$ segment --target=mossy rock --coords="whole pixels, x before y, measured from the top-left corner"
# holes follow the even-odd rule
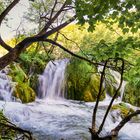
[[[94,101],[94,99],[91,92],[88,90],[84,92],[82,99],[87,102],[92,101]]]
[[[18,83],[15,88],[14,93],[13,91],[13,96],[15,96],[15,97],[20,99],[23,103],[26,103],[35,101],[35,95],[36,95],[33,89],[29,87],[26,83]]]
[[[109,70],[107,70],[106,75],[106,79],[105,86],[106,92],[109,96],[114,97],[112,96],[116,93],[117,87],[116,89],[117,85],[117,82],[114,77]],[[117,97],[120,96],[120,92],[119,91]]]
[[[126,105],[124,104],[126,103],[119,103],[121,104],[113,105],[111,109],[112,110],[119,110],[122,118],[124,118],[130,114],[134,112],[134,110]]]
[[[91,78],[89,84],[87,86],[86,91],[85,89],[83,98],[85,99],[86,96],[86,99],[89,99],[85,101],[96,101],[97,96],[99,92],[100,84],[100,78],[99,74],[94,74],[90,76],[92,77]],[[105,91],[103,87],[102,89],[102,93],[100,99],[100,101],[104,99],[105,97]]]
[[[68,92],[67,98],[70,99],[86,101],[95,101],[98,93],[99,92],[100,78],[99,74],[97,74],[97,68],[84,61],[78,60],[80,59],[72,58],[69,65],[67,67],[66,72],[67,90],[67,94]],[[101,100],[103,100],[105,96],[105,92],[103,92],[101,98]]]
[[[67,87],[68,93],[67,98],[70,99],[79,100],[83,100],[83,92],[84,92],[86,88],[88,83],[89,83],[90,77],[92,71],[92,67],[86,62],[85,61],[81,61],[78,59],[72,58],[70,62],[70,64],[68,64],[66,71],[66,75]]]
[[[11,69],[9,73],[9,74],[12,78],[13,81],[17,83],[15,87],[15,89],[13,93],[13,97],[14,95],[15,97],[20,99],[23,103],[26,103],[31,102],[35,100],[35,95],[36,95],[34,90],[30,87],[30,81],[28,77],[18,63],[14,63],[10,65],[10,69]]]
[[[125,88],[124,96],[123,101],[127,102],[135,106],[139,106],[140,108],[140,94],[139,96],[140,89],[138,89],[134,87],[128,83]]]
[[[106,84],[106,91],[109,96],[113,97],[114,93],[115,95],[116,89],[115,87],[110,85],[111,84]]]

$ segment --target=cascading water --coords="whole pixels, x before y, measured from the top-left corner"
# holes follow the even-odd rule
[[[64,97],[64,74],[65,70],[68,60],[66,59],[64,60],[60,60],[49,62],[43,74],[44,75],[39,76],[39,96],[43,98],[49,98],[49,100],[40,99],[36,99],[36,101],[32,103],[27,104],[23,104],[18,102],[8,102],[0,101],[0,109],[3,109],[6,116],[14,123],[20,127],[24,129],[30,130],[34,135],[37,140],[58,140],[62,139],[67,140],[90,140],[90,134],[88,128],[91,127],[92,117],[93,108],[95,103],[88,103],[75,101],[65,100],[57,100],[55,98]],[[140,125],[135,123],[128,123],[119,133],[119,140],[140,140],[140,133],[137,132],[140,130]],[[119,123],[120,119],[120,115],[115,113],[110,113],[105,124],[105,126],[101,134],[102,136],[106,134]],[[101,122],[106,108],[106,102],[104,101],[100,103],[97,115],[97,128]],[[50,98],[53,99],[55,100],[50,100]],[[10,95],[10,90],[8,90]]]
[[[121,80],[121,74],[119,72],[109,69],[109,72],[111,72],[107,74],[111,74],[114,78],[116,82],[112,83],[111,82],[112,86],[113,86],[117,89],[119,87]],[[119,98],[120,102],[123,101],[124,92],[125,88],[127,82],[123,80],[122,83],[120,90],[120,97]],[[102,72],[103,68],[103,66],[98,66],[98,72]],[[111,100],[111,98],[106,92],[106,96],[105,101],[107,100]],[[105,88],[105,84],[106,84],[104,81],[104,86]]]
[[[69,60],[67,59],[62,59],[64,60],[60,60],[50,61],[47,65],[45,69],[43,74],[39,76],[39,89],[38,94],[39,98],[43,98],[45,97],[53,99],[59,98],[61,98],[59,97],[64,98],[65,90],[65,69]]]
[[[14,84],[13,86],[14,83],[10,80],[12,79],[6,75],[8,70],[9,69],[5,69],[5,70],[0,71],[0,100],[8,101],[12,101],[13,100],[12,93],[14,88]]]
[[[110,72],[112,76],[114,76],[115,79],[117,83],[114,85],[112,86],[115,86],[117,90],[117,88],[118,88],[121,81],[121,76],[119,72],[115,71],[114,71],[110,69]],[[126,85],[126,81],[123,80],[122,83],[120,90],[120,101],[124,100],[123,99],[125,86]]]

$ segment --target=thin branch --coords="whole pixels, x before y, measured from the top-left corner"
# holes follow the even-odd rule
[[[64,23],[49,31],[42,35],[40,35],[38,34],[32,37],[28,37],[26,38],[15,46],[11,51],[4,56],[0,58],[0,70],[2,69],[13,61],[14,61],[19,57],[20,53],[24,51],[27,48],[33,43],[39,41],[43,41],[48,37],[54,33],[60,30],[72,22],[76,19],[76,15]]]
[[[79,49],[86,58],[88,58],[88,57],[81,48],[78,44],[78,43],[70,39],[65,35],[61,32],[58,33],[61,35],[67,40],[75,44]]]
[[[30,44],[31,46],[31,43],[38,41],[43,41],[48,37],[54,33],[60,30],[71,23],[72,22],[76,19],[76,15],[64,23],[60,25],[55,28],[54,28],[51,30],[47,32],[42,35],[40,35],[41,32],[36,35],[35,36],[26,38],[18,44],[17,43],[16,48],[26,49]]]
[[[111,100],[106,112],[102,122],[97,133],[99,134],[101,132],[107,117],[113,103],[116,97],[117,96],[122,85],[123,80],[124,66],[124,60],[120,58],[116,59],[119,60],[123,61],[122,62],[121,76],[120,82],[119,86],[114,95],[112,98],[112,100]]]
[[[48,50],[48,54],[51,54],[53,52],[55,45],[52,44],[49,51]],[[58,38],[59,34],[59,32],[57,32],[54,38],[54,42],[56,42]]]
[[[53,17],[49,20],[41,31],[40,34],[42,34],[46,33],[47,30],[52,23],[56,20],[63,10],[66,5],[66,1],[65,1],[61,8],[59,10],[54,16],[55,17]]]
[[[66,52],[70,54],[75,57],[79,58],[79,59],[87,61],[85,62],[89,62],[89,63],[97,66],[98,65],[104,65],[100,63],[96,63],[86,58],[76,54],[65,48],[65,47],[58,43],[53,41],[54,40],[48,39],[43,40],[57,46]]]
[[[15,8],[15,5],[21,0],[15,0],[1,13],[0,18],[0,25],[1,27],[2,22],[6,16],[11,10],[11,8],[12,10],[14,6]],[[0,45],[7,50],[10,51],[12,48],[4,42],[0,34]]]
[[[12,8],[13,10],[13,7],[21,0],[15,0],[1,13],[0,18],[0,25],[4,19],[8,13],[9,13]]]
[[[92,133],[96,133],[96,115],[98,107],[98,106],[100,99],[102,91],[102,88],[105,76],[105,71],[107,64],[108,61],[105,61],[104,67],[102,73],[101,72],[100,85],[99,92],[96,99],[96,103],[94,108],[92,120]]]
[[[140,110],[138,110],[133,113],[127,116],[111,131],[111,133],[113,136],[117,136],[118,134],[118,133],[123,126],[129,121],[130,121],[131,118],[139,114],[140,114]]]
[[[52,19],[52,16],[55,8],[57,4],[57,0],[55,0],[52,10],[51,9],[50,19]]]

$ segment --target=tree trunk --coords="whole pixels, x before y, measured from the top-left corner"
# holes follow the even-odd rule
[[[1,70],[11,63],[12,62],[16,60],[19,56],[22,50],[21,48],[17,47],[13,49],[8,53],[2,57],[0,59],[0,70]]]

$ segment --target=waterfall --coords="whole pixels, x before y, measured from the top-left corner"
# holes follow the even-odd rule
[[[114,85],[117,89],[121,81],[121,76],[119,72],[115,71],[110,69],[110,72],[115,79],[117,83]],[[124,100],[123,99],[124,94],[125,86],[127,82],[123,80],[122,85],[120,89],[120,101]]]
[[[47,140],[45,139],[58,140],[62,139],[69,140],[90,140],[91,138],[88,127],[90,129],[92,120],[93,109],[95,105],[95,102],[84,102],[68,100],[50,100],[51,99],[63,98],[65,91],[65,71],[67,64],[70,61],[67,59],[60,60],[50,61],[47,65],[42,75],[39,76],[39,92],[38,96],[41,98],[49,98],[49,100],[44,100],[37,98],[35,102],[30,103],[26,104],[23,104],[19,102],[4,102],[7,101],[12,101],[13,83],[10,78],[6,75],[6,71],[0,71],[0,99],[4,100],[6,101],[0,101],[0,110],[3,110],[5,115],[10,119],[10,121],[17,125],[17,126],[26,130],[30,130],[33,134],[36,140]],[[118,140],[140,140],[140,132],[139,134],[140,127],[139,123],[128,122],[119,133]],[[109,114],[106,121],[103,129],[100,136],[104,136],[110,132],[110,130],[117,126],[120,120],[121,120],[121,116],[119,112],[115,110]],[[102,120],[107,106],[109,102],[105,101],[101,101],[98,108],[96,124],[97,128],[98,128]],[[120,78],[119,74],[113,71],[109,71],[114,77],[116,81],[120,82]],[[124,95],[121,93],[121,97]],[[107,96],[106,99],[110,97]]]
[[[11,78],[7,76],[8,69],[7,71],[7,69],[3,69],[5,70],[0,71],[0,100],[8,101],[12,101],[13,99],[12,95],[14,87],[14,85],[12,84],[14,84],[11,79]]]
[[[67,59],[62,59],[64,60],[60,60],[50,61],[47,65],[42,75],[39,76],[39,80],[38,97],[41,98],[46,98],[44,97],[53,99],[60,98],[64,98],[65,92],[65,69],[69,60]]]
[[[112,83],[112,87],[113,86],[117,89],[118,88],[121,81],[121,74],[119,72],[109,69],[110,74],[113,76],[116,82],[117,83]],[[123,80],[120,90],[120,98],[119,96],[121,102],[123,99],[125,87],[127,82]],[[103,70],[103,66],[98,66],[98,72],[102,72]],[[106,93],[106,97],[105,100],[110,100],[111,97]],[[104,81],[103,85],[104,83],[104,87],[106,83]]]

